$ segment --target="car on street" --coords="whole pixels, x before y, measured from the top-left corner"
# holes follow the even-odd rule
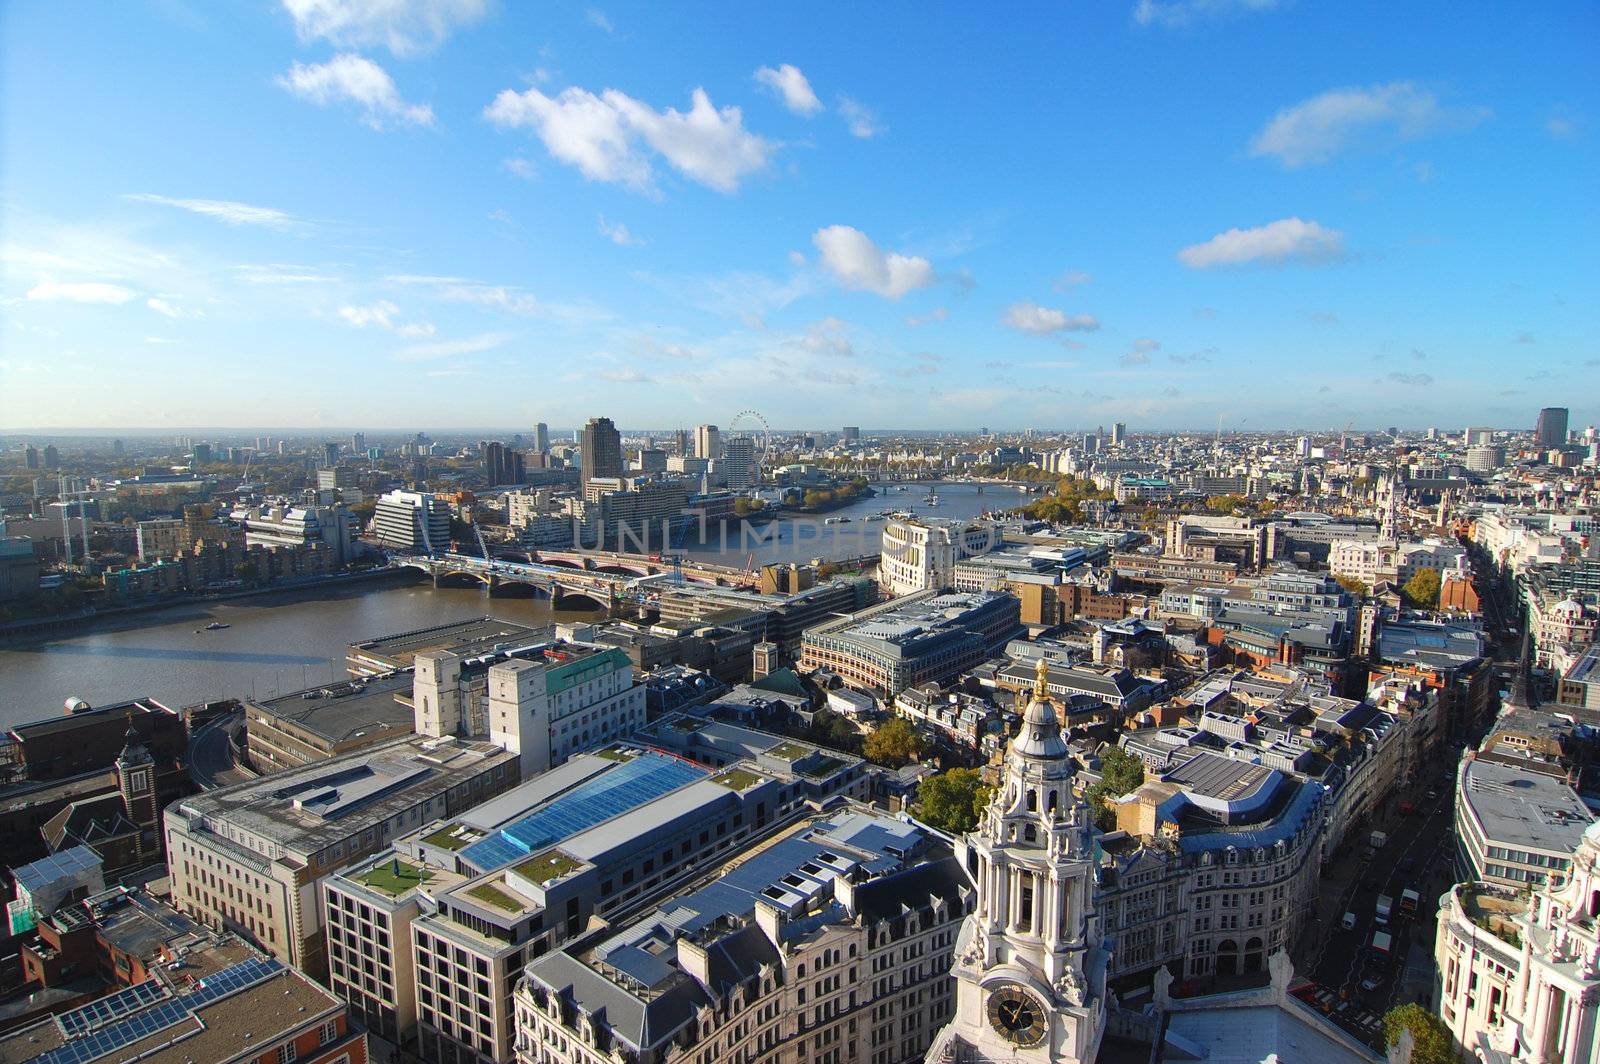
[[[1383,984],[1381,977],[1376,974],[1372,974],[1364,978],[1360,984],[1362,989],[1369,992],[1379,989]]]
[[[1357,921],[1356,915],[1352,912],[1346,910],[1341,920],[1341,927],[1345,930],[1352,930],[1355,928]]]

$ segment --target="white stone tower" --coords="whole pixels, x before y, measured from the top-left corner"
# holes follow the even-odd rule
[[[1092,905],[1094,863],[1091,851],[1091,814],[1087,804],[1073,795],[1074,769],[1047,686],[1047,661],[1040,659],[1033,697],[1005,758],[1003,782],[976,830],[960,842],[963,858],[976,879],[976,909],[966,920],[956,944],[957,1001],[953,1019],[934,1041],[929,1062],[1018,1062],[1022,1064],[1089,1064],[1096,1059],[1105,1026],[1107,956]]]

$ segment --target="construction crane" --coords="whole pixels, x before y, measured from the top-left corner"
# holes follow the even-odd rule
[[[490,551],[480,527],[476,521],[472,521],[472,527],[474,532],[485,562],[492,565],[493,559]]]

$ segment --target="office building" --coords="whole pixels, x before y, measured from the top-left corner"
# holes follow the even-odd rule
[[[327,760],[406,736],[412,732],[413,710],[400,700],[412,694],[412,678],[404,673],[339,681],[301,691],[293,691],[275,698],[244,700],[247,755],[255,770],[264,774]]]
[[[637,466],[640,471],[647,474],[656,474],[665,473],[668,468],[668,454],[664,449],[647,447],[640,450]]]
[[[521,452],[496,441],[480,443],[482,469],[486,484],[491,487],[506,485],[519,485],[525,482],[525,461]]]
[[[519,754],[524,778],[564,763],[570,756],[625,736],[645,723],[644,686],[635,682],[629,657],[616,647],[599,650],[567,643],[535,660],[514,659],[490,666],[487,677],[489,739],[498,746]]]
[[[1126,424],[1119,422],[1113,424],[1111,438],[1111,444],[1114,446],[1122,446],[1126,439]]]
[[[549,628],[538,628],[485,616],[350,643],[346,650],[347,671],[351,677],[373,676],[413,667],[417,656],[426,651],[447,650],[468,658],[490,654],[498,648],[534,645],[548,636]]]
[[[1002,536],[999,526],[990,522],[919,518],[887,522],[881,537],[878,579],[886,594],[892,597],[930,590],[942,590],[955,586],[957,564],[966,559],[988,553],[1001,546]]]
[[[135,530],[138,559],[142,564],[173,557],[185,547],[184,522],[177,519],[153,519],[138,522]]]
[[[382,495],[377,501],[371,525],[371,536],[382,546],[401,551],[432,554],[449,551],[451,539],[450,532],[451,517],[448,504],[428,493],[395,490]]]
[[[972,893],[947,846],[920,829],[860,807],[846,806],[811,816],[748,858],[740,857],[699,884],[592,944],[549,953],[530,962],[516,995],[518,1041],[528,1064],[583,1064],[612,1055],[646,1064],[675,1061],[772,1063],[794,1060],[829,1060],[846,1064],[920,1060],[951,1008],[950,951],[959,922],[966,916]]]
[[[1569,412],[1567,408],[1543,408],[1539,412],[1534,429],[1534,443],[1541,451],[1564,446],[1567,442]]]
[[[1508,764],[1469,753],[1460,764],[1455,805],[1457,873],[1465,878],[1515,889],[1548,883],[1558,886],[1568,878],[1577,845],[1595,817],[1564,778],[1553,777],[1518,764]]]
[[[335,490],[342,491],[353,489],[356,485],[355,472],[347,466],[337,466],[332,468],[318,469],[317,474],[317,488],[321,491]]]
[[[707,424],[702,424],[695,429],[694,438],[694,456],[709,461],[720,459],[722,455],[721,441],[718,426]]]
[[[285,963],[321,979],[326,969],[319,883],[335,869],[389,845],[396,837],[441,817],[454,815],[514,786],[519,780],[519,757],[487,743],[447,738],[410,737],[341,757],[195,795],[168,806],[164,815],[172,900],[178,908],[211,927],[233,931]]]
[[[274,960],[257,956],[236,944],[174,958],[139,983],[0,1036],[0,1060],[44,1064],[117,1064],[129,1061],[158,1064],[367,1064],[367,1033],[350,1023],[348,1006],[311,980]]]
[[[739,492],[759,483],[760,474],[756,464],[753,438],[745,435],[727,437],[722,443],[723,457],[716,463],[722,479],[730,490]]]
[[[1022,633],[1018,599],[1006,592],[944,593],[924,590],[854,614],[838,617],[806,630],[801,638],[801,669],[822,668],[839,675],[847,686],[891,699],[904,688],[929,682],[944,683],[993,656],[1005,644]]]
[[[1487,443],[1474,445],[1466,449],[1465,461],[1466,469],[1472,472],[1491,473],[1503,467],[1506,463],[1506,448]]]
[[[581,432],[582,480],[586,490],[589,481],[595,478],[618,478],[622,476],[624,463],[619,432],[609,418],[597,417],[589,419]]]
[[[252,547],[304,549],[310,547],[319,547],[330,551],[333,567],[346,565],[353,557],[354,518],[342,504],[330,506],[290,506],[280,501],[236,510],[230,516],[245,529],[245,546]]]
[[[37,470],[41,468],[40,453],[38,448],[32,445],[26,447],[24,454],[25,460],[25,468],[29,470]]]
[[[845,444],[852,444],[859,443],[860,439],[860,429],[856,426],[844,426],[841,431],[840,441]]]
[[[817,748],[777,749],[753,759],[740,759],[737,734],[709,743],[732,762],[719,771],[668,753],[620,745],[580,756],[454,818],[419,829],[388,851],[331,876],[325,889],[332,987],[384,1036],[409,1044],[427,1061],[510,1060],[513,1052],[512,990],[527,963],[563,945],[603,920],[612,920],[698,878],[803,815],[809,802],[837,794],[823,785],[860,786],[859,761],[842,757],[835,766],[806,760]],[[671,718],[674,732],[709,724],[689,718]]]
[[[688,524],[689,518],[685,513],[689,496],[689,487],[683,481],[661,481],[614,476],[584,479],[585,498],[574,504],[573,514],[577,521],[578,545],[584,548],[639,552],[659,547],[670,541],[672,530]]]
[[[535,451],[543,453],[548,453],[550,449],[550,444],[549,429],[547,423],[539,422],[535,427]]]

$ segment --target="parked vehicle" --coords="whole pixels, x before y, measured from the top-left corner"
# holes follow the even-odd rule
[[[1390,933],[1381,930],[1374,932],[1371,945],[1375,960],[1380,959],[1385,962],[1390,956],[1392,944],[1392,937]]]
[[[1352,930],[1356,927],[1357,920],[1356,915],[1352,912],[1348,911],[1343,914],[1341,921],[1341,927],[1345,930]]]
[[[1420,900],[1420,895],[1418,890],[1407,888],[1402,891],[1400,902],[1400,910],[1403,915],[1413,916],[1417,913]]]
[[[1388,835],[1382,831],[1373,831],[1370,836],[1369,843],[1374,850],[1381,850],[1387,845],[1388,839]]]
[[[1387,895],[1380,895],[1377,899],[1375,911],[1375,918],[1380,925],[1387,925],[1392,915],[1393,899]]]

